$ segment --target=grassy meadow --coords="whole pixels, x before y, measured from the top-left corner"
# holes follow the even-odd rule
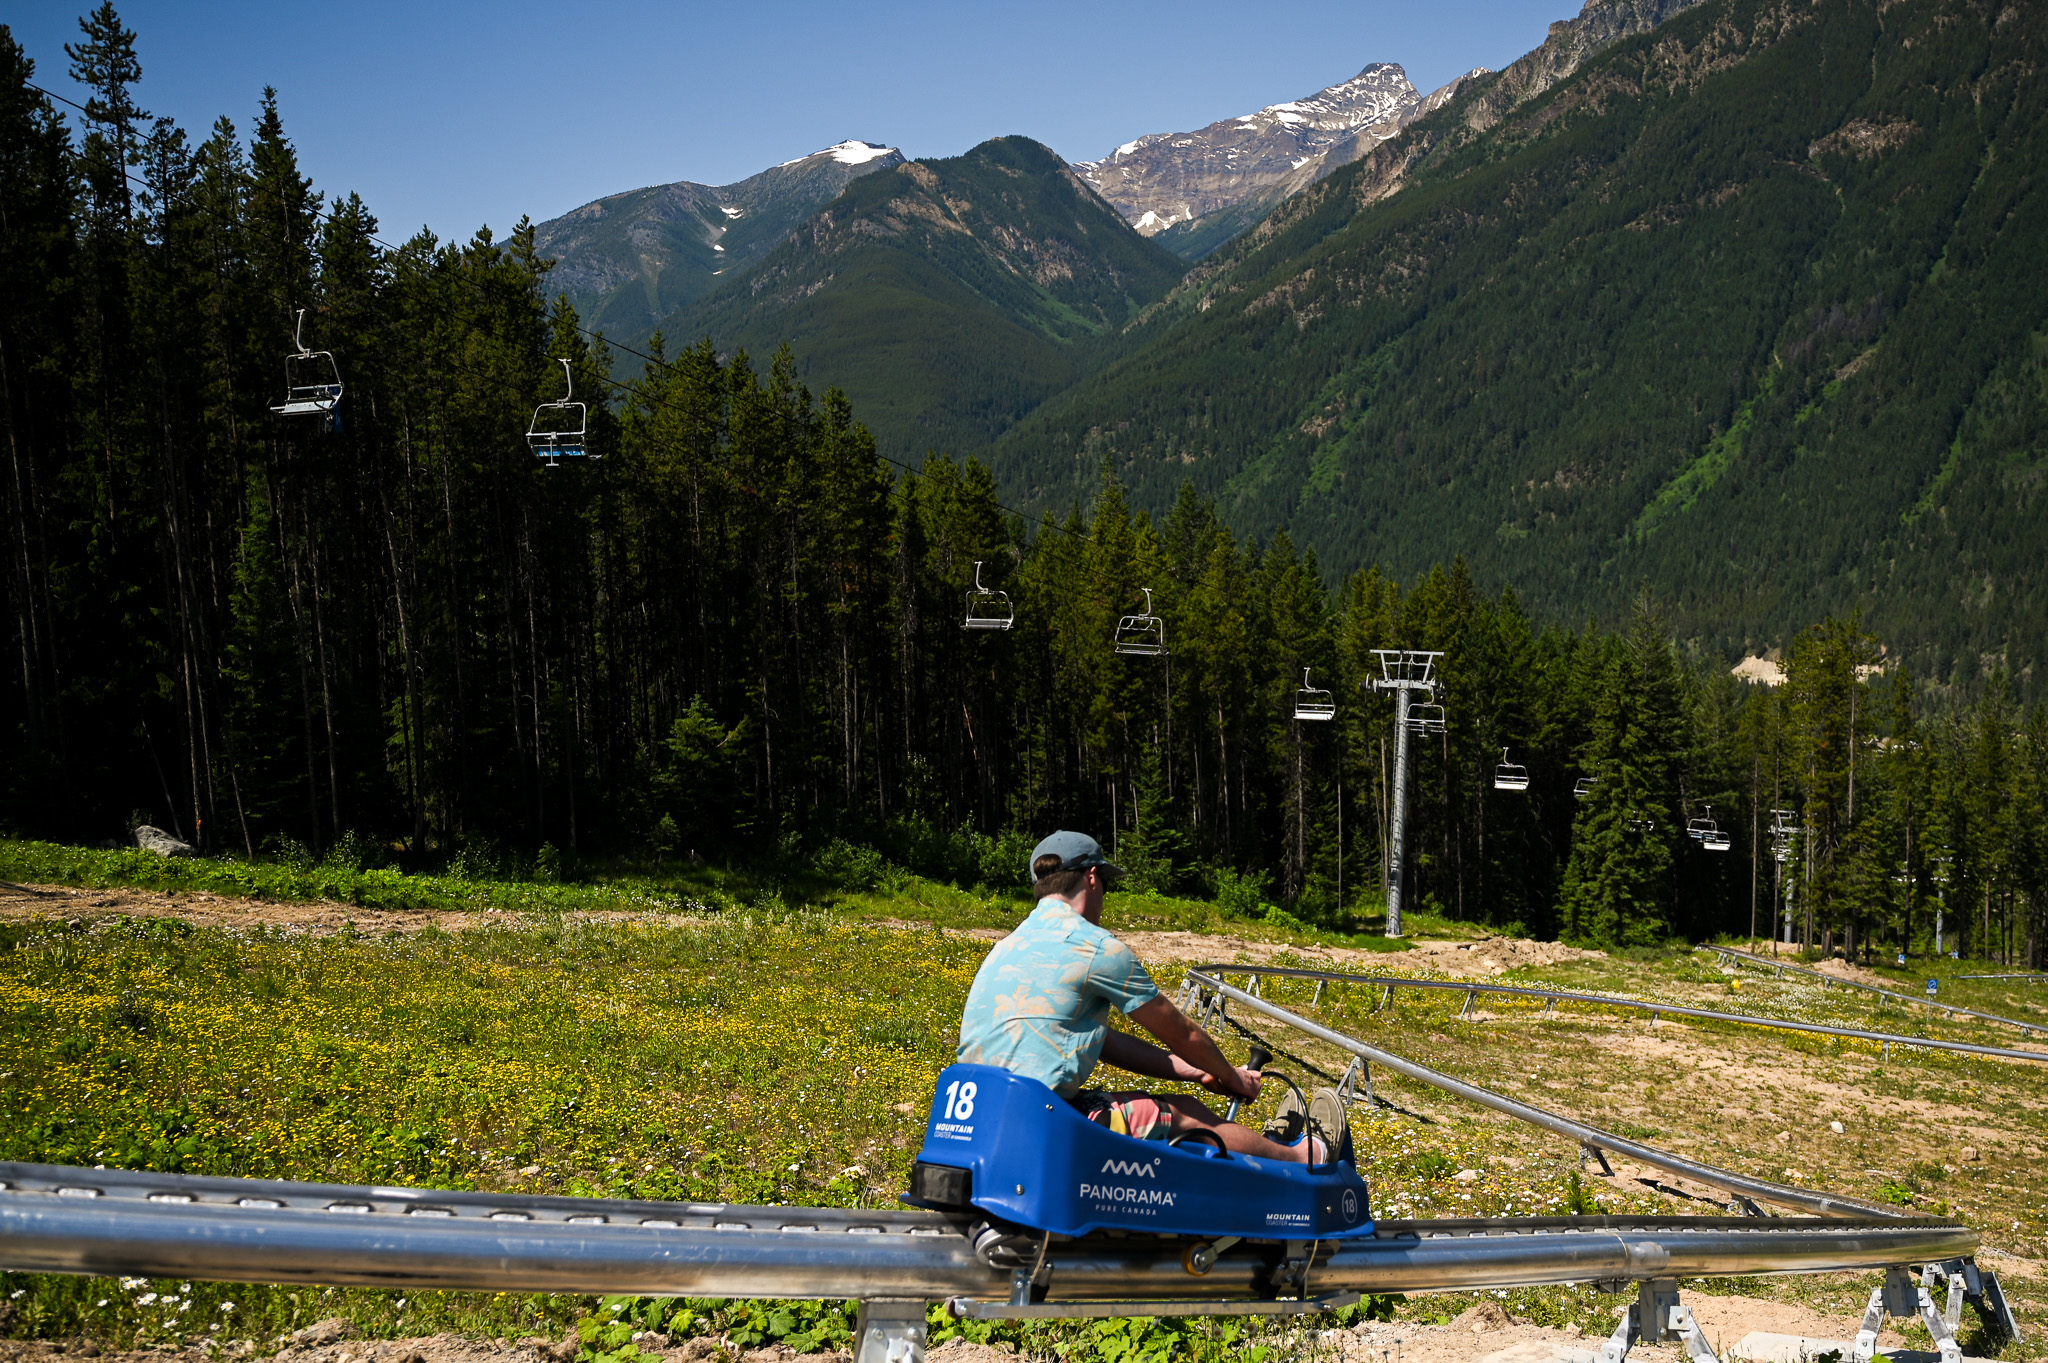
[[[0,843],[0,878],[104,886],[136,882],[219,895],[234,874],[269,898],[350,896],[469,911],[463,930],[310,933],[117,914],[13,917],[0,928],[0,1158],[253,1176],[576,1194],[844,1205],[893,1205],[920,1137],[933,1077],[950,1058],[960,1004],[988,938],[1028,908],[1022,895],[910,879],[849,887],[820,876],[775,882],[702,868],[572,885],[398,876],[328,887],[319,868],[246,867]],[[2029,1172],[2048,1137],[2042,1070],[2022,1064],[1874,1048],[1734,1027],[1697,1028],[1568,1007],[1552,1017],[1494,998],[1461,1019],[1462,996],[1330,988],[1319,1015],[1358,1036],[1504,1091],[1710,1162],[1967,1218],[1996,1250],[2039,1258],[2048,1214]],[[845,1340],[846,1312],[831,1304],[600,1301],[594,1298],[265,1287],[0,1275],[0,1334],[135,1343],[212,1340],[263,1350],[312,1320],[344,1314],[371,1335],[551,1335],[580,1326],[590,1359],[629,1363],[641,1327],[823,1348]],[[1358,1144],[1379,1212],[1391,1217],[1717,1208],[1583,1170],[1568,1145],[1414,1085],[1380,1082],[1381,1107],[1358,1110]],[[2012,1029],[1928,1020],[1850,992],[1728,974],[1706,955],[1676,949],[1562,963],[1517,976],[1647,998],[2012,1044]],[[1031,1350],[1112,1359],[1257,1350],[1280,1338],[1258,1326],[1098,1323],[1026,1329],[957,1326]],[[1122,929],[1214,931],[1289,948],[1282,962],[1352,940],[1195,901],[1115,894],[1105,920]],[[1563,1289],[1508,1294],[1503,1305],[1538,1322],[1609,1329],[1616,1299]],[[1943,993],[1957,1003],[2047,1021],[2048,987],[1974,981]],[[1838,1306],[1868,1285],[1796,1278],[1706,1286]],[[1339,1068],[1336,1057],[1262,1024],[1296,1079]],[[1445,1320],[1469,1299],[1437,1296],[1399,1305],[1405,1319]],[[2048,1328],[2025,1279],[2009,1279],[2025,1322]],[[1267,996],[1308,1006],[1312,985],[1269,982]],[[1394,954],[1388,969],[1426,974]],[[1182,968],[1155,971],[1170,990]]]

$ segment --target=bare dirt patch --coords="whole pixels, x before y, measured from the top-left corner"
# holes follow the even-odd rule
[[[277,901],[217,895],[207,892],[172,892],[133,888],[90,889],[0,882],[0,921],[45,918],[75,919],[88,922],[116,916],[176,918],[198,926],[224,928],[271,928],[314,936],[332,935],[346,928],[369,935],[406,934],[430,928],[455,932],[527,921],[517,913],[380,909],[333,901]],[[630,921],[676,926],[703,921],[695,916],[624,911],[601,910],[567,912],[566,919],[597,922]]]
[[[1491,1303],[1481,1303],[1444,1326],[1399,1321],[1362,1324],[1345,1333],[1329,1332],[1322,1337],[1349,1363],[1591,1363],[1598,1358],[1601,1339],[1558,1328],[1516,1323]],[[1744,1336],[1755,1331],[1852,1341],[1861,1321],[1853,1316],[1823,1313],[1801,1305],[1747,1297],[1715,1296],[1686,1292],[1681,1295],[1721,1358]],[[1683,1356],[1679,1346],[1640,1344],[1631,1349],[1629,1358],[1647,1363],[1675,1363]],[[1879,1335],[1879,1348],[1897,1352],[1908,1341],[1888,1329]],[[1631,1297],[1616,1297],[1616,1316]]]
[[[92,920],[121,915],[136,917],[175,917],[204,927],[277,927],[320,935],[335,933],[351,923],[361,932],[414,932],[431,925],[451,931],[478,925],[485,915],[414,910],[382,910],[329,901],[280,902],[216,895],[205,892],[177,893],[131,888],[92,889],[0,883],[0,921],[45,917]]]
[[[1188,965],[1229,962],[1267,964],[1285,956],[1311,963],[1326,963],[1344,970],[1378,974],[1403,974],[1418,970],[1457,976],[1493,978],[1519,967],[1605,957],[1603,952],[1582,950],[1557,943],[1495,937],[1477,941],[1415,940],[1408,952],[1390,953],[1339,947],[1248,941],[1226,935],[1176,931],[1131,931],[1118,934],[1146,963]]]

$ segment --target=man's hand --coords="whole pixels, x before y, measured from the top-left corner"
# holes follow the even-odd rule
[[[1189,1066],[1187,1079],[1221,1096],[1251,1101],[1258,1097],[1262,1088],[1262,1078],[1258,1072],[1240,1067],[1233,1067],[1217,1075],[1209,1075]]]

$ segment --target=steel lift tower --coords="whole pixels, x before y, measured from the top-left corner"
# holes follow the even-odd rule
[[[1401,917],[1405,870],[1405,823],[1409,731],[1443,733],[1444,725],[1442,706],[1433,703],[1417,706],[1411,716],[1411,696],[1419,692],[1426,701],[1434,702],[1442,687],[1435,673],[1437,662],[1445,655],[1440,651],[1374,650],[1383,674],[1372,682],[1374,689],[1395,693],[1395,762],[1392,780],[1390,831],[1387,855],[1387,906],[1385,936],[1402,937]]]

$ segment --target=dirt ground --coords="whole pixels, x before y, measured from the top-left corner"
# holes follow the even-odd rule
[[[1119,934],[1145,962],[1156,964],[1198,964],[1243,960],[1262,964],[1284,955],[1336,964],[1344,968],[1379,974],[1400,974],[1419,970],[1456,976],[1492,978],[1519,967],[1605,957],[1603,952],[1578,949],[1558,943],[1494,937],[1473,941],[1415,939],[1407,952],[1389,953],[1334,947],[1315,947],[1244,941],[1224,935],[1180,931],[1162,932],[1133,931]]]
[[[206,892],[178,893],[131,888],[97,890],[0,882],[0,920],[57,917],[91,920],[120,915],[136,917],[177,917],[198,926],[236,928],[267,927],[319,936],[332,935],[347,926],[367,935],[416,932],[431,927],[452,933],[517,919],[511,914],[424,910],[385,910],[329,901],[283,902],[214,895]],[[622,911],[598,911],[568,915],[593,920],[635,920],[680,925],[700,920],[684,915],[660,915]]]
[[[431,926],[452,932],[487,926],[506,916],[483,913],[377,909],[328,901],[280,902],[215,895],[207,892],[177,893],[131,888],[97,890],[0,882],[0,920],[48,917],[93,919],[118,915],[180,918],[200,926],[237,928],[263,927],[328,936],[348,926],[368,935],[415,932]],[[1424,972],[1475,978],[1494,978],[1516,967],[1604,957],[1604,953],[1554,943],[1496,937],[1473,941],[1417,939],[1408,952],[1392,954],[1344,948],[1299,946],[1184,931],[1136,931],[1120,934],[1145,962],[1161,965],[1241,961],[1264,963],[1284,955],[1372,973]],[[683,916],[598,911],[568,915],[603,920],[638,920],[680,925],[696,920]],[[961,935],[992,942],[1005,935],[1003,928],[960,929]],[[927,930],[928,923],[880,919],[881,926]]]

